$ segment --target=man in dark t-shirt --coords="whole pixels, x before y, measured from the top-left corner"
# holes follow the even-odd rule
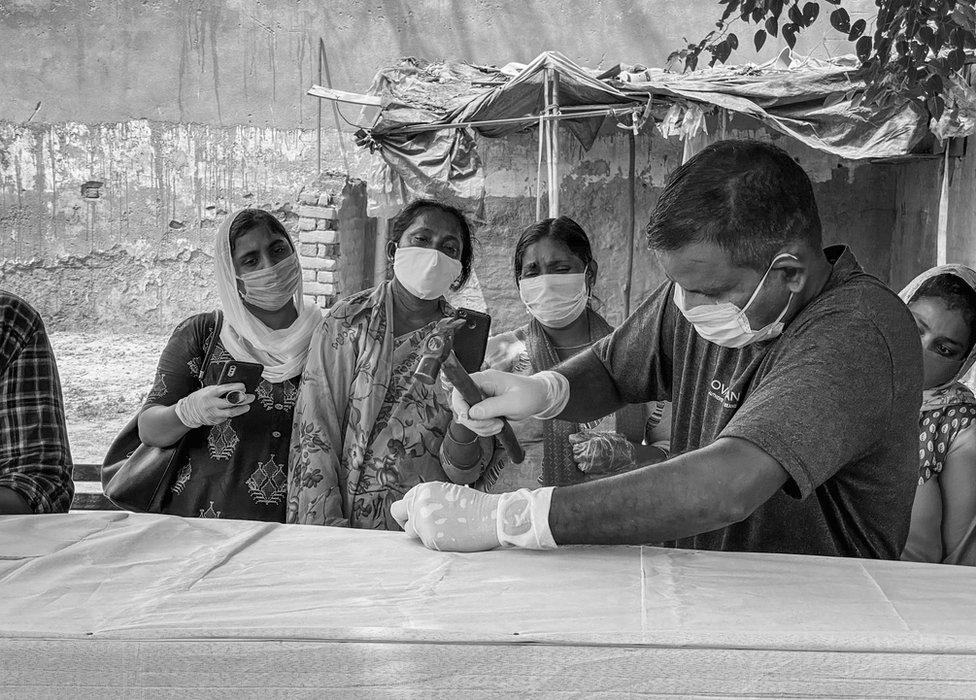
[[[582,422],[608,413],[626,402],[673,401],[671,447],[677,456],[661,464],[578,486],[487,496],[441,484],[422,484],[406,495],[394,512],[409,533],[438,549],[475,550],[506,546],[545,548],[558,544],[671,542],[675,546],[714,550],[779,552],[896,559],[907,536],[917,465],[917,423],[922,375],[919,336],[909,313],[894,293],[862,270],[847,247],[822,248],[820,222],[810,179],[786,153],[766,143],[729,141],[711,146],[672,173],[647,228],[648,241],[669,278],[611,336],[555,369],[526,378],[488,371],[474,377],[489,398],[471,408],[454,396],[459,419],[480,434],[499,430],[498,416],[554,418]]]

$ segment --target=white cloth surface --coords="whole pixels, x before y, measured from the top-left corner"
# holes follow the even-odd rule
[[[122,637],[133,633],[182,637],[297,638],[357,637],[384,640],[416,637],[505,641],[535,639],[643,644],[701,642],[775,648],[958,650],[976,655],[976,570],[963,567],[785,555],[703,552],[642,547],[566,547],[550,552],[499,551],[473,554],[431,552],[401,533],[103,512],[61,515],[0,517],[0,636],[20,635]]]

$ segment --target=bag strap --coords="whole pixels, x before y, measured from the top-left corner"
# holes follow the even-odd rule
[[[214,331],[206,347],[203,359],[200,368],[198,376],[198,380],[201,386],[203,386],[204,378],[206,371],[209,366],[216,345],[222,329],[223,316],[222,311],[219,309],[213,312],[214,320]]]

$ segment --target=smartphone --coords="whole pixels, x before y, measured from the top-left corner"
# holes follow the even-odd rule
[[[230,360],[223,363],[217,383],[218,385],[234,383],[244,383],[247,394],[255,394],[264,368],[260,363],[243,362],[234,360]],[[240,401],[236,401],[233,403],[240,403]]]
[[[484,361],[491,323],[491,318],[488,314],[465,308],[458,308],[456,316],[466,319],[466,324],[455,332],[453,351],[462,367],[469,373],[480,371]]]

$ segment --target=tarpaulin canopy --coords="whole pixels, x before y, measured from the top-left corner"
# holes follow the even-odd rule
[[[658,69],[619,66],[602,72],[582,68],[557,52],[546,52],[524,67],[513,63],[501,69],[456,62],[434,63],[409,58],[379,72],[370,91],[384,101],[375,125],[359,133],[360,144],[380,153],[385,166],[372,183],[402,201],[410,193],[475,197],[481,194],[483,183],[474,134],[495,138],[539,126],[541,118],[557,119],[587,149],[609,117],[630,125],[641,124],[640,117],[654,116],[665,136],[679,135],[687,139],[698,135],[705,126],[701,113],[716,109],[748,116],[815,149],[848,159],[884,158],[906,155],[928,134],[930,115],[907,101],[881,108],[859,104],[866,82],[855,57],[842,57],[824,62],[788,53],[761,65],[723,66],[681,75]],[[941,131],[956,136],[973,131],[971,125],[941,125]],[[971,88],[963,100],[976,104]]]

